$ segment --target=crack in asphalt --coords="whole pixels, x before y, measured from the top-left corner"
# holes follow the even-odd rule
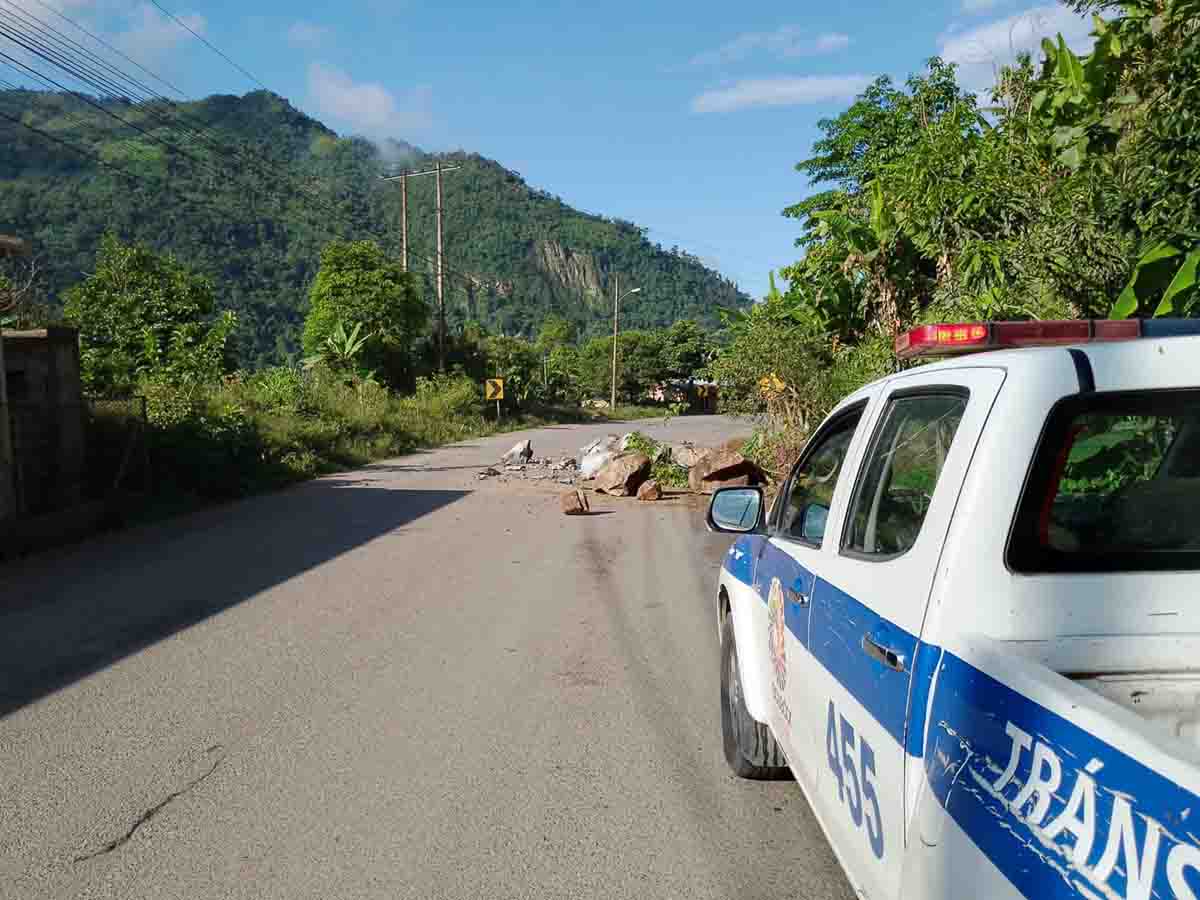
[[[88,861],[115,851],[127,843],[141,827],[150,821],[173,801],[195,789],[215,772],[224,760],[224,755],[216,760],[208,770],[182,788],[173,792],[160,802],[144,811],[133,823],[123,835],[119,836],[93,852],[74,857],[74,863]],[[214,744],[207,752],[212,752],[222,746]]]

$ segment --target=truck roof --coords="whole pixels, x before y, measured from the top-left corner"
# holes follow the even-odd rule
[[[1037,347],[983,351],[923,365],[885,376],[859,389],[838,404],[839,408],[871,393],[881,384],[916,373],[951,372],[980,367],[1001,368],[1022,379],[1059,378],[1064,369],[1075,368],[1079,377],[1086,378],[1087,372],[1078,372],[1081,366],[1090,371],[1094,390],[1103,391],[1167,388],[1200,387],[1200,335],[1084,343],[1067,346]]]

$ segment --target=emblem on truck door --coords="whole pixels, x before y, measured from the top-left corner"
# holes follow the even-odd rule
[[[768,599],[768,643],[774,671],[776,687],[781,692],[785,689],[787,672],[786,665],[786,646],[785,642],[786,628],[783,587],[779,578],[772,578]]]

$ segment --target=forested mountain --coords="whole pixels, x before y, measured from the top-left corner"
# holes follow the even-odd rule
[[[602,332],[610,318],[614,275],[623,286],[643,288],[621,304],[624,327],[660,326],[688,317],[715,325],[720,307],[746,306],[750,299],[694,257],[650,243],[639,226],[577,211],[493,161],[466,152],[431,156],[399,142],[382,147],[358,138],[344,139],[270,92],[212,97],[192,104],[144,104],[80,99],[70,95],[11,90],[0,92],[0,232],[29,237],[44,266],[51,300],[90,271],[99,239],[106,230],[168,251],[214,280],[221,306],[238,312],[240,356],[248,365],[280,359],[296,352],[300,325],[322,246],[332,238],[376,238],[389,253],[400,254],[400,185],[380,180],[383,172],[430,167],[438,160],[463,167],[444,177],[448,317],[453,327],[471,318],[507,334],[530,334],[551,310],[579,323],[584,333]],[[409,180],[410,267],[424,275],[424,299],[434,304],[434,178]]]

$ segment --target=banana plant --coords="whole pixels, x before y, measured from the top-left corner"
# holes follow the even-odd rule
[[[1092,52],[1083,58],[1069,49],[1061,32],[1054,41],[1045,38],[1041,43],[1045,61],[1041,80],[1044,85],[1032,98],[1032,110],[1050,129],[1049,145],[1059,162],[1073,170],[1080,168],[1094,145],[1113,142],[1126,121],[1127,113],[1138,101],[1138,97],[1130,93],[1117,99],[1116,111],[1104,112],[1112,106],[1109,102],[1118,87],[1125,49],[1116,30],[1098,16],[1093,16],[1095,40]]]
[[[864,191],[866,203],[866,218],[858,218],[841,210],[816,211],[810,215],[817,223],[815,233],[845,247],[848,251],[841,270],[846,274],[859,272],[867,281],[874,313],[886,333],[895,334],[900,326],[899,285],[906,273],[909,263],[902,244],[901,229],[890,207],[881,182],[877,179],[869,183]]]
[[[304,366],[309,369],[323,363],[337,369],[355,369],[358,358],[368,341],[373,337],[374,333],[362,334],[362,323],[356,323],[348,333],[343,322],[339,319],[330,335],[326,337],[322,351],[304,360]]]
[[[1196,289],[1200,264],[1200,244],[1187,252],[1168,242],[1160,242],[1149,249],[1139,258],[1127,284],[1110,311],[1109,316],[1116,319],[1123,319],[1133,315],[1141,308],[1143,299],[1153,300],[1168,275],[1172,276],[1156,302],[1152,314],[1154,318],[1188,313],[1200,298]],[[1172,272],[1167,262],[1183,255],[1183,262]]]

